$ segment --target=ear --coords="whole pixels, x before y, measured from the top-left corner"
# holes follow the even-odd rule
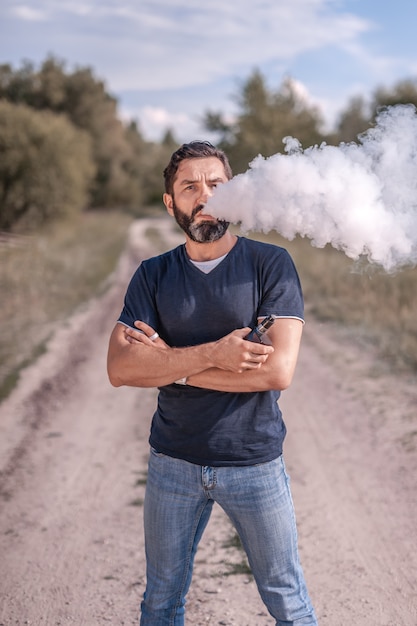
[[[173,205],[173,199],[171,194],[165,193],[163,195],[163,201],[169,214],[172,216],[174,216]]]

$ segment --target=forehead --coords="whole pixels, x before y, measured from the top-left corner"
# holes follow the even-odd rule
[[[205,157],[199,158],[184,159],[179,165],[174,182],[178,184],[186,183],[187,181],[212,180],[221,180],[225,181],[227,179],[223,164],[217,157]]]

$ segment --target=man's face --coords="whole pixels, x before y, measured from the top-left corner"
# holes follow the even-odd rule
[[[227,230],[229,223],[204,213],[204,206],[218,184],[225,183],[227,179],[222,162],[215,157],[186,159],[180,163],[173,186],[173,195],[165,194],[164,201],[170,214],[174,216],[178,224],[181,228],[192,241],[203,243],[215,241],[221,238]]]

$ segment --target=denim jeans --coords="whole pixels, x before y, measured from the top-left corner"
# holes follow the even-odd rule
[[[151,451],[144,509],[145,545],[147,564],[147,586],[141,606],[141,626],[184,626],[185,598],[191,582],[194,559],[198,545],[209,519],[213,504],[217,502],[230,518],[238,533],[244,548],[262,600],[278,626],[318,626],[307,591],[298,555],[296,523],[288,479],[282,456],[268,463],[242,467],[203,467]]]

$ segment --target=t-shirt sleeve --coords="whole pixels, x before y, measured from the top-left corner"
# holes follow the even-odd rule
[[[281,247],[276,255],[270,255],[264,266],[264,272],[263,283],[264,287],[261,301],[258,312],[258,317],[269,315],[273,315],[277,317],[288,317],[297,318],[304,321],[304,303],[302,290],[297,270],[291,257],[287,250]]]
[[[155,300],[154,296],[147,280],[145,264],[142,263],[136,271],[130,282],[125,296],[123,309],[117,321],[132,327],[136,320],[140,320],[148,324],[157,331],[158,325],[158,316],[156,311]]]

